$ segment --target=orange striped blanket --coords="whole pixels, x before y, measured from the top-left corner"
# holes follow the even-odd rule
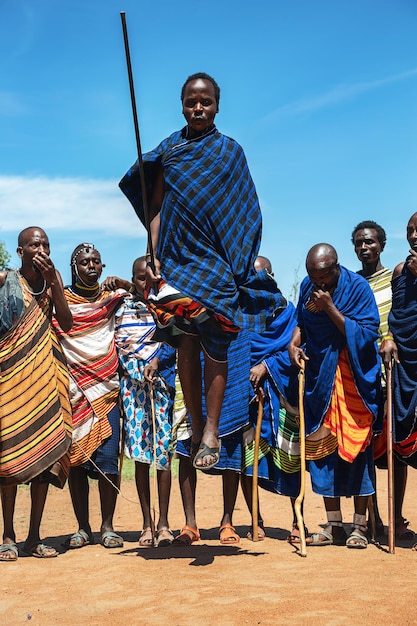
[[[23,299],[25,307],[20,317],[0,340],[0,484],[24,484],[37,476],[62,488],[69,473],[69,450],[71,442],[71,409],[69,399],[69,379],[64,357],[50,322],[50,299],[45,293],[38,302],[28,293],[21,281]]]
[[[118,362],[114,334],[114,311],[126,292],[119,290],[115,292],[102,291],[95,301],[91,301],[73,292],[70,288],[65,287],[65,295],[73,317],[73,328],[66,334],[56,325],[56,331],[66,357],[70,374],[70,394],[73,418],[73,442],[71,448],[71,465],[76,466],[86,462],[97,449],[112,433],[107,416],[118,400],[119,392]]]
[[[338,450],[338,454],[343,460],[352,463],[360,452],[364,451],[370,443],[372,436],[373,415],[365,405],[357,391],[350,367],[348,354],[346,346],[340,353],[331,400],[322,425],[311,435],[306,440],[306,460],[316,460],[322,458]]]

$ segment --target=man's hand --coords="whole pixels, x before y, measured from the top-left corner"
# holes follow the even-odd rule
[[[414,249],[410,249],[410,256],[407,261],[407,266],[411,273],[416,277],[417,277],[417,253]]]
[[[39,271],[49,286],[56,281],[57,276],[55,267],[53,263],[48,254],[41,249],[33,258],[33,264]]]
[[[267,372],[267,368],[263,362],[251,367],[250,374],[250,381],[256,394],[259,390],[262,379],[266,376]]]
[[[131,282],[120,278],[116,276],[110,276],[105,279],[101,284],[102,291],[106,290],[109,291],[113,291],[117,289],[124,289],[128,292],[132,286]]]
[[[384,339],[379,349],[379,353],[386,368],[390,367],[393,359],[396,363],[400,363],[398,355],[398,349],[396,344],[393,339]]]
[[[156,356],[145,366],[144,371],[144,376],[145,380],[151,383],[152,383],[155,376],[157,372],[159,364],[159,360]]]
[[[160,270],[161,266],[160,261],[156,258],[154,258],[155,268],[155,273],[153,272],[149,261],[147,262],[146,271],[146,282],[149,289],[154,287],[154,283],[158,283],[161,278]]]
[[[289,345],[288,350],[291,364],[297,366],[301,370],[301,360],[308,361],[309,358],[300,347],[295,344],[291,342]]]
[[[310,296],[310,300],[314,303],[319,311],[328,312],[329,308],[333,306],[333,301],[331,296],[329,292],[319,288],[317,289],[313,289]]]

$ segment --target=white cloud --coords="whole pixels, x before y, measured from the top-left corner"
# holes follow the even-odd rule
[[[129,202],[118,188],[118,181],[112,180],[69,178],[49,178],[45,176],[4,176],[0,177],[0,227],[3,232],[18,232],[28,225],[41,225],[46,229],[61,229],[72,232],[88,229],[130,237],[137,237],[145,232]]]
[[[296,115],[329,107],[353,98],[363,93],[382,87],[386,85],[413,77],[417,76],[417,68],[378,80],[337,85],[328,91],[308,98],[292,102],[277,108],[267,115],[264,119],[268,119],[275,118],[282,115]]]

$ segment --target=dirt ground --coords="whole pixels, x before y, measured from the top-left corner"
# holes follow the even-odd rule
[[[268,537],[262,542],[253,543],[244,537],[238,546],[222,546],[217,539],[222,506],[220,477],[200,475],[197,494],[201,541],[187,548],[137,548],[141,519],[134,481],[123,481],[115,517],[115,529],[123,535],[125,542],[123,549],[109,550],[98,544],[66,552],[61,544],[76,528],[68,490],[50,489],[42,526],[42,536],[61,553],[55,559],[40,559],[20,556],[16,563],[1,563],[0,623],[6,626],[30,623],[34,625],[137,625],[141,626],[218,624],[231,625],[307,624],[314,626],[416,624],[414,590],[417,585],[417,552],[411,552],[411,542],[396,546],[395,554],[388,553],[386,540],[365,550],[353,550],[338,546],[310,547],[306,558],[302,558],[286,540],[291,520],[291,511],[288,499],[261,491],[260,500]],[[307,485],[305,519],[310,532],[326,521],[321,499],[312,493]],[[19,488],[16,513],[17,540],[20,549],[25,538],[29,506],[29,488]],[[403,512],[417,531],[417,473],[411,469]],[[170,526],[177,531],[184,523],[177,480],[174,478],[170,511]],[[249,517],[240,492],[233,522],[241,536],[246,537]],[[100,521],[97,488],[92,486],[90,499],[93,530],[98,531]],[[380,509],[386,523],[386,472],[378,471]],[[352,520],[352,501],[344,499],[342,506],[346,523]]]

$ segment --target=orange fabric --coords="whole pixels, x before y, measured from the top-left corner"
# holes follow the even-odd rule
[[[372,436],[373,415],[364,404],[358,393],[350,367],[347,348],[344,348],[340,354],[336,372],[334,386],[329,407],[325,416],[323,424],[319,430],[306,440],[306,459],[313,460],[323,458],[337,449],[340,457],[347,462],[353,462],[359,453],[364,451],[369,444]]]

